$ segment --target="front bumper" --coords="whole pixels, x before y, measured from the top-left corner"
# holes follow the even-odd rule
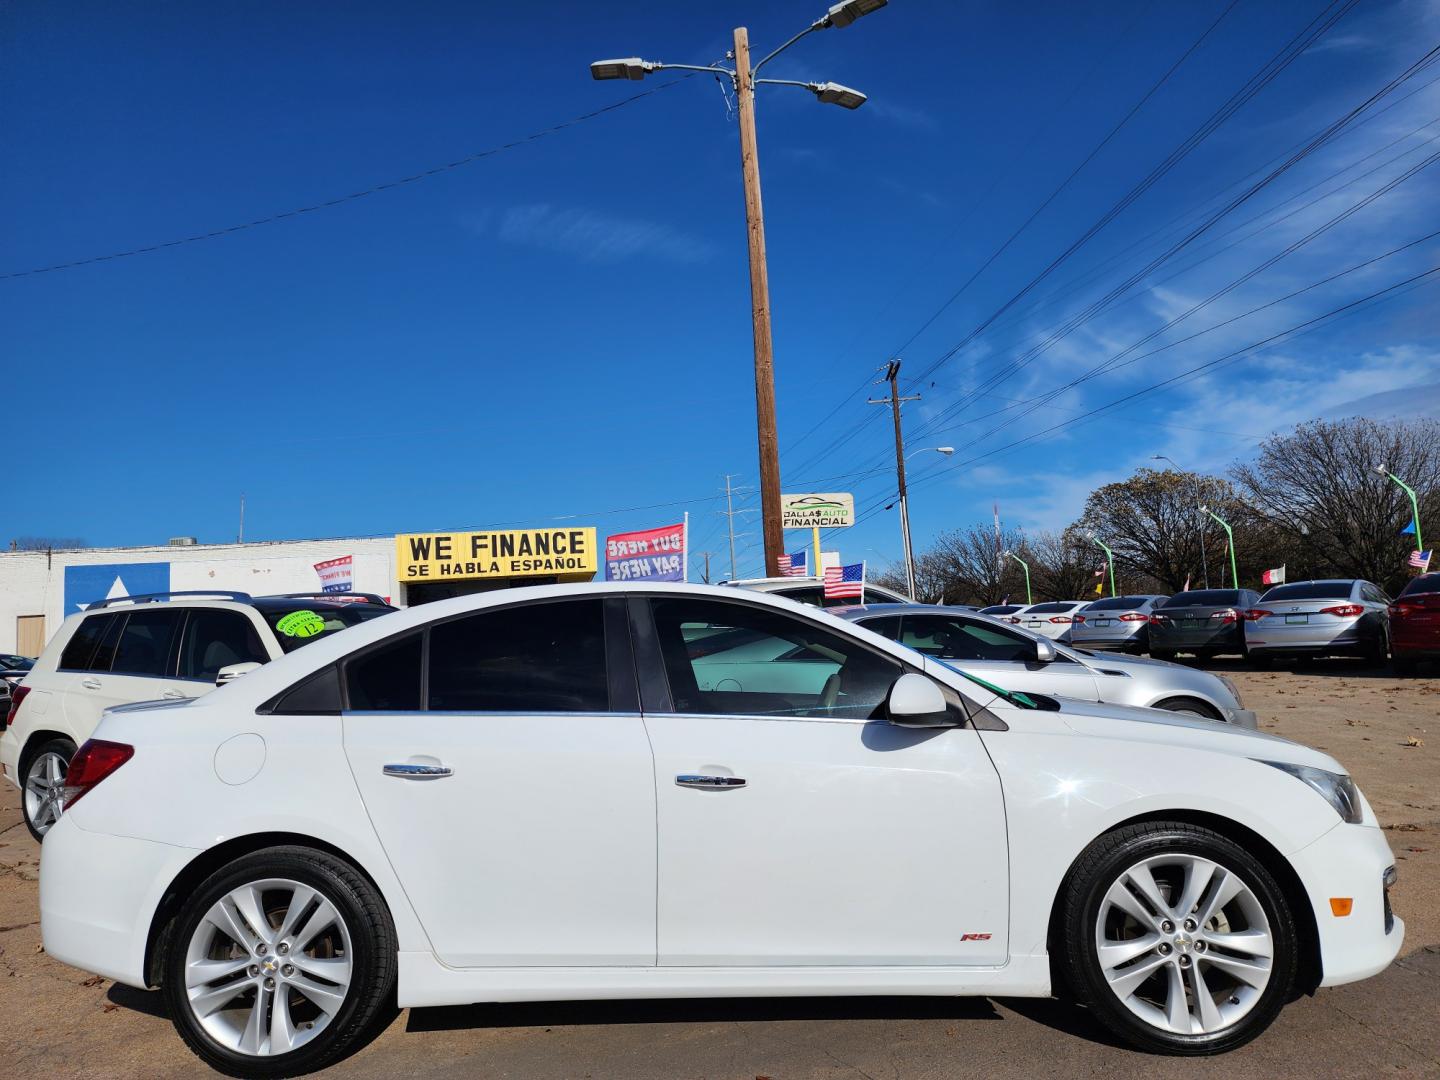
[[[1252,710],[1236,708],[1237,709],[1224,710],[1227,722],[1241,728],[1253,731],[1258,729],[1258,715]]]
[[[1364,979],[1380,973],[1394,960],[1402,947],[1405,926],[1397,915],[1387,931],[1386,901],[1383,881],[1385,872],[1396,864],[1383,831],[1376,826],[1339,824],[1320,838],[1289,857],[1310,899],[1319,935],[1321,966],[1321,986],[1335,986]],[[1330,904],[1331,898],[1348,898],[1353,902],[1349,915],[1335,916]]]
[[[62,962],[133,987],[146,987],[145,954],[151,922],[166,888],[199,852],[161,843],[86,831],[75,824],[72,814],[65,813],[49,832],[41,849],[40,902],[42,940],[46,953]]]

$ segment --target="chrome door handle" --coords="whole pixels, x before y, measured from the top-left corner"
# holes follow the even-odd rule
[[[385,764],[382,769],[383,775],[415,780],[426,780],[442,778],[451,776],[453,772],[451,767],[440,765],[428,765],[411,763]]]
[[[676,776],[676,785],[709,789],[723,789],[743,787],[747,783],[745,779],[731,776],[722,776],[695,774],[681,774]]]
[[[183,699],[186,695],[176,689],[167,689],[162,692],[162,698],[169,699]]]
[[[82,679],[81,684],[84,688],[95,690],[100,689],[102,684],[98,679],[92,677]]]

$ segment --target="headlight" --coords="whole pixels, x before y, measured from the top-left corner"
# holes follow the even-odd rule
[[[1300,780],[1319,794],[1330,804],[1346,823],[1359,824],[1362,818],[1361,803],[1358,790],[1350,776],[1305,766],[1273,761],[1260,761]]]
[[[1217,675],[1219,679],[1232,695],[1238,708],[1243,708],[1243,703],[1238,689],[1231,679],[1223,675]]]

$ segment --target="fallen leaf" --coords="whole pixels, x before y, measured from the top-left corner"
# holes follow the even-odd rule
[[[1392,824],[1383,825],[1382,829],[1387,831],[1408,832],[1418,832],[1423,830],[1420,825],[1412,823],[1396,823]]]
[[[105,1002],[102,1007],[103,1008],[103,1012],[108,1013],[115,1011],[119,1008],[118,1004],[111,1002]]]
[[[1423,740],[1415,736],[1410,736],[1400,745],[1410,748],[1420,747],[1424,745]]]

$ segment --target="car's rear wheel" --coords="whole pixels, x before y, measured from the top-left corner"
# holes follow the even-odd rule
[[[191,1049],[211,1067],[236,1077],[290,1076],[321,1069],[343,1056],[371,1027],[391,999],[396,976],[397,946],[390,914],[376,888],[351,865],[327,853],[298,847],[274,847],[245,856],[213,873],[185,902],[167,939],[163,988],[174,1025]]]
[[[70,762],[76,751],[76,746],[67,738],[54,738],[37,747],[27,758],[22,770],[24,775],[22,811],[27,828],[36,840],[43,842],[44,836],[57,821],[64,807],[64,786]]]
[[[1271,873],[1242,847],[1212,830],[1181,822],[1155,822],[1121,828],[1095,841],[1078,862],[1065,885],[1063,912],[1069,982],[1086,1005],[1116,1034],[1147,1051],[1182,1055],[1222,1053],[1250,1041],[1269,1026],[1290,994],[1297,970],[1297,938],[1293,918],[1283,893]]]

